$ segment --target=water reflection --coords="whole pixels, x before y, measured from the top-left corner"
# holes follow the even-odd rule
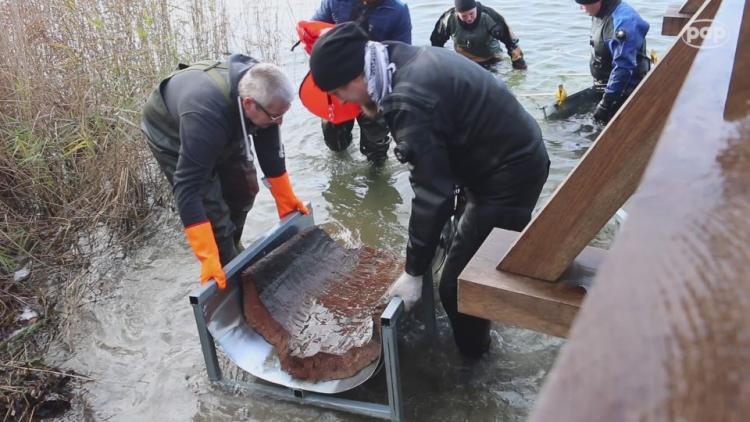
[[[365,161],[357,161],[346,151],[341,153],[331,153],[329,165],[330,177],[328,186],[322,193],[330,219],[337,223],[326,229],[337,232],[346,229],[352,230],[350,243],[361,244],[389,249],[399,254],[406,240],[406,233],[398,218],[397,207],[405,202],[396,187],[395,166],[391,161],[380,167],[375,167]]]
[[[120,274],[101,277],[101,285],[114,291],[90,303],[66,337],[77,353],[61,353],[52,362],[97,379],[86,385],[82,414],[71,416],[70,420],[287,420],[360,421],[364,418],[251,396],[236,395],[208,384],[192,313],[185,296],[196,284],[198,264],[186,245],[177,222],[162,225],[167,233],[140,250]],[[563,340],[494,323],[493,346],[487,358],[470,367],[457,355],[444,313],[438,319],[438,338],[431,344],[422,343],[420,327],[406,327],[401,348],[406,415],[408,420],[452,421],[524,420]],[[296,102],[281,128],[290,172],[297,195],[314,204],[316,221],[338,239],[350,245],[365,244],[403,254],[406,241],[410,201],[413,195],[408,182],[408,169],[391,156],[382,169],[374,170],[353,146],[344,155],[328,152],[320,134],[320,123]],[[542,0],[536,3],[489,0],[482,2],[502,12],[518,37],[530,69],[522,72],[512,70],[507,60],[492,68],[540,124],[551,159],[551,171],[539,204],[544,204],[590,146],[601,129],[584,116],[561,122],[546,122],[539,108],[552,102],[558,84],[563,83],[569,94],[591,85],[588,73],[589,31],[590,19],[581,13],[573,1]],[[309,18],[320,0],[261,1],[226,0],[236,34],[244,34],[242,14],[233,14],[234,6],[269,4],[268,19],[279,18],[278,27],[284,31],[280,36],[279,63],[297,84],[307,72],[307,55],[299,49],[289,53],[295,20]],[[415,45],[426,45],[437,17],[452,4],[447,0],[407,0],[411,11]],[[247,221],[244,240],[249,244],[278,220],[274,203],[267,190],[262,190]],[[666,1],[630,0],[651,25],[648,44],[662,55],[672,39],[659,36]],[[384,400],[376,381],[356,394]],[[246,51],[241,41],[231,51]]]

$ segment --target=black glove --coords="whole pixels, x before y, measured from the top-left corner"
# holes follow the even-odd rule
[[[410,144],[406,142],[402,141],[403,142],[398,142],[394,148],[394,154],[399,162],[403,164],[409,163],[413,158],[414,154]]]
[[[519,47],[515,46],[515,47],[508,49],[509,54],[511,57],[512,62],[512,66],[514,69],[523,70],[527,69],[527,66],[523,56],[523,52]]]
[[[515,69],[519,70],[523,70],[527,69],[527,66],[525,60],[524,61],[523,57],[512,62],[512,67]]]
[[[594,120],[603,124],[607,124],[613,116],[619,107],[618,102],[615,95],[610,94],[604,94],[601,100],[598,104],[594,112],[593,116]]]

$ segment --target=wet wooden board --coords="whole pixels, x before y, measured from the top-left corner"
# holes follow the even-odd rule
[[[669,5],[663,18],[662,27],[662,35],[673,36],[679,35],[683,29],[693,16],[700,8],[704,4],[706,0],[687,0],[683,5],[677,4]]]
[[[700,49],[680,94],[677,98],[644,179],[630,203],[628,220],[605,262],[551,373],[530,419],[534,421],[750,421],[750,235],[750,89],[746,81],[750,72],[750,2],[723,0],[713,21],[726,30],[727,40],[722,48]]]
[[[597,270],[605,256],[605,251],[593,247],[586,248],[570,269],[562,278],[561,283],[552,283],[499,271],[495,267],[498,250],[503,250],[518,237],[519,233],[501,229],[494,229],[459,277],[459,291],[458,300],[459,312],[496,321],[565,338],[585,295],[584,287],[589,287]]]
[[[667,36],[675,36],[679,35],[684,27],[692,16],[692,13],[688,13],[682,12],[683,6],[678,4],[668,5],[662,21],[662,30],[661,34]]]
[[[299,234],[244,271],[242,275],[245,318],[252,327],[277,349],[282,368],[295,378],[312,381],[350,377],[380,357],[379,315],[385,307],[384,293],[401,272],[401,260],[391,253],[368,247],[348,249],[336,243],[320,228],[314,227]]]

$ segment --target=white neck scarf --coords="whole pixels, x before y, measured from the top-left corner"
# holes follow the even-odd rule
[[[365,60],[364,73],[367,86],[367,90],[370,97],[379,108],[384,97],[391,92],[392,76],[396,69],[396,65],[389,62],[389,58],[387,48],[384,44],[372,41],[368,41],[365,47]]]
[[[248,162],[253,163],[254,158],[250,145],[249,141],[250,137],[247,130],[245,121],[244,108],[243,110],[242,100],[240,96],[237,97],[239,112],[239,116],[243,133],[243,139],[245,147],[245,152],[246,158]]]

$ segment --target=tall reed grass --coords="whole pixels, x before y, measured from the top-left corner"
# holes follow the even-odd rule
[[[29,359],[26,339],[9,337],[18,329],[14,311],[29,303],[37,293],[36,286],[12,281],[12,271],[29,261],[38,276],[41,268],[50,271],[63,267],[84,268],[90,249],[82,249],[83,240],[105,231],[109,244],[126,242],[136,237],[153,207],[171,201],[164,178],[155,167],[138,128],[141,104],[159,79],[175,68],[176,63],[221,57],[229,50],[230,22],[224,1],[217,0],[0,0],[0,125],[0,312],[0,353],[3,361],[25,362]],[[262,46],[261,58],[274,60],[279,41],[274,39],[274,18],[255,12],[258,33],[242,35],[246,45]],[[35,409],[22,388],[11,393],[0,392],[0,418],[27,419]],[[13,385],[12,373],[3,370],[0,385]]]
[[[3,88],[0,110],[0,170],[0,198],[4,218],[0,223],[0,265],[9,271],[19,257],[31,257],[40,264],[54,264],[87,232],[103,225],[122,234],[129,234],[149,210],[149,193],[155,192],[162,180],[150,171],[138,127],[140,104],[159,76],[168,72],[178,60],[207,55],[215,56],[226,49],[226,37],[220,13],[199,0],[195,0],[191,6],[195,35],[181,44],[186,33],[177,30],[181,23],[170,19],[171,6],[164,0],[140,1],[114,0],[79,0],[25,1],[11,0],[3,3],[0,22],[8,35],[0,38],[0,84]]]

